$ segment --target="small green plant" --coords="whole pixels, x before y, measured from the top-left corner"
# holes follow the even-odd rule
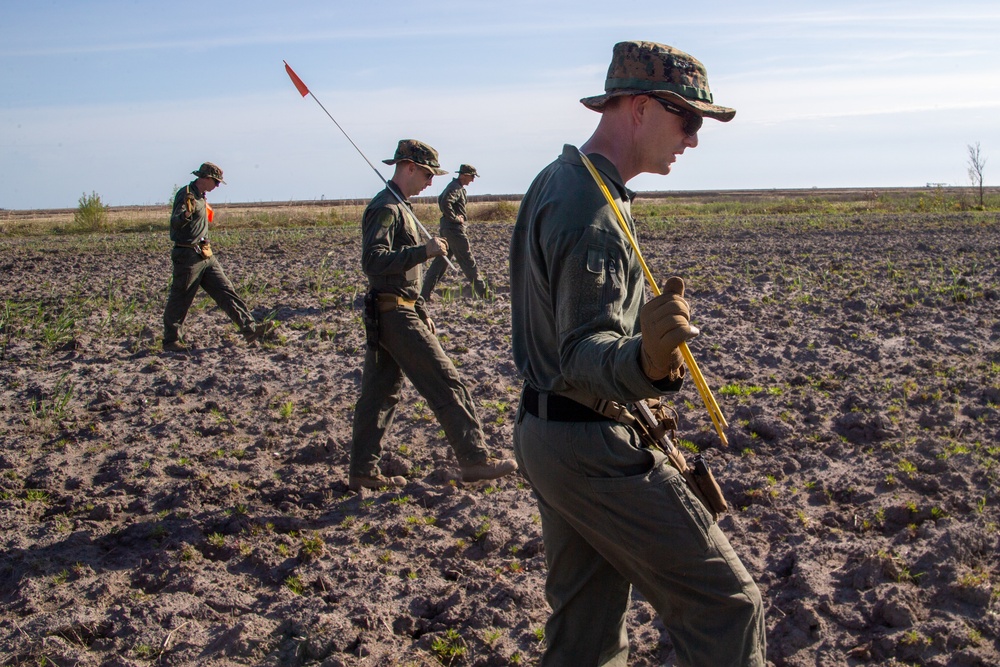
[[[89,196],[84,192],[79,200],[77,209],[74,213],[74,226],[77,231],[94,232],[102,230],[106,225],[108,217],[108,207],[103,204],[99,195],[94,191]]]
[[[491,523],[488,516],[484,515],[480,517],[480,523],[472,537],[474,541],[479,541],[487,534],[488,534],[491,528]]]
[[[157,649],[151,645],[143,643],[141,644],[137,644],[133,649],[133,651],[138,658],[142,660],[151,660],[157,657],[158,653]]]
[[[467,653],[467,648],[464,641],[459,633],[453,629],[447,629],[444,634],[434,639],[431,644],[431,648],[443,665],[449,665]]]
[[[304,583],[298,575],[289,575],[285,580],[284,585],[293,593],[300,596],[306,593],[306,587]]]
[[[311,536],[304,536],[302,540],[302,546],[300,552],[303,559],[308,561],[317,559],[323,555],[324,549],[324,541],[318,534]]]
[[[283,420],[288,420],[294,413],[294,403],[292,400],[288,400],[280,405],[278,410],[279,414],[279,418]]]
[[[25,493],[25,499],[30,502],[48,502],[49,498],[49,494],[45,490],[37,489],[27,489]]]
[[[209,535],[207,539],[209,545],[216,548],[222,548],[225,544],[225,537],[221,534],[216,532]]]

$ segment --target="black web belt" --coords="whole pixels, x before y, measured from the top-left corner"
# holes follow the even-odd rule
[[[566,397],[555,394],[542,394],[530,386],[525,386],[522,393],[522,404],[525,410],[531,415],[551,421],[568,422],[583,422],[614,421],[611,417],[599,413],[586,406]],[[545,411],[540,410],[540,404],[544,400]]]

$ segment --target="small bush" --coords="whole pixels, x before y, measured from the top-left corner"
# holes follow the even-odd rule
[[[507,201],[499,201],[477,205],[473,210],[470,217],[475,220],[496,222],[509,221],[513,221],[516,217],[518,212],[519,204],[515,202]]]
[[[81,231],[86,231],[90,232],[99,231],[105,227],[108,221],[108,207],[102,203],[100,196],[96,192],[92,192],[89,196],[84,193],[79,200],[77,209],[74,215],[74,229]]]

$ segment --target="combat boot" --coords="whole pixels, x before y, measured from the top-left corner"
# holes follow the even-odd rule
[[[174,340],[172,341],[165,341],[163,344],[163,350],[171,352],[188,352],[192,350],[192,346],[180,340]]]
[[[489,458],[485,460],[477,463],[461,465],[460,467],[463,482],[473,482],[496,479],[516,471],[518,467],[516,463],[513,459],[502,459]]]
[[[397,488],[405,486],[406,482],[405,478],[401,476],[394,476],[388,477],[378,473],[370,475],[351,475],[349,478],[349,489],[354,492],[358,492],[362,489],[370,489]]]

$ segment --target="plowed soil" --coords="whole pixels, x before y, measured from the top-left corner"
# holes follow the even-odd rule
[[[538,514],[530,491],[516,474],[491,485],[465,486],[433,415],[408,383],[385,448],[384,470],[410,479],[402,491],[351,494],[345,486],[352,414],[360,383],[363,348],[359,230],[352,227],[217,231],[212,241],[220,261],[259,317],[273,316],[281,323],[279,340],[251,349],[208,298],[197,301],[188,318],[192,354],[162,353],[158,341],[169,273],[169,245],[164,232],[110,236],[0,237],[0,659],[6,665],[512,665],[538,662],[548,610],[543,593],[545,566]],[[1000,611],[998,454],[1000,450],[1000,215],[957,213],[824,217],[793,215],[712,220],[640,221],[641,242],[656,277],[684,276],[700,337],[690,344],[730,426],[723,449],[692,384],[672,399],[682,419],[678,437],[707,454],[733,509],[720,522],[765,595],[770,661],[779,666],[1000,665]],[[509,457],[520,382],[511,359],[507,253],[511,223],[483,222],[469,226],[474,251],[498,291],[494,300],[474,300],[452,272],[430,309],[443,344],[473,393],[490,447]],[[636,592],[629,618],[633,666],[672,664],[669,638],[649,605]]]

